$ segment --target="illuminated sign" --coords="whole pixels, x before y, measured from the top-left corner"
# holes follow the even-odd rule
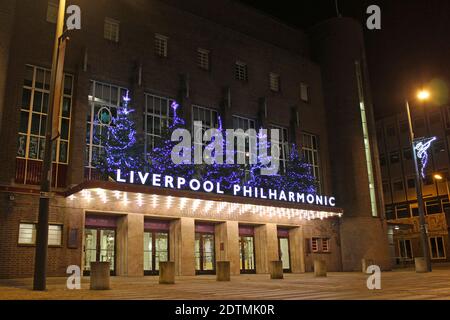
[[[131,171],[125,177],[119,168],[116,172],[116,181],[120,183],[140,184],[173,189],[181,189],[186,188],[192,191],[202,191],[208,193],[223,194],[225,193],[222,188],[220,182],[215,183],[207,180],[203,181],[196,179],[187,180],[182,177],[175,177],[167,175],[164,176],[160,174],[137,171],[139,172]],[[295,203],[304,203],[314,205],[336,207],[336,201],[335,197],[304,193],[294,192],[287,190],[264,189],[259,187],[243,186],[235,184],[231,190],[233,196],[237,196],[261,199],[290,202]]]

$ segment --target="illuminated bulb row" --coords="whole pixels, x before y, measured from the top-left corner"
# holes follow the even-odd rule
[[[187,211],[188,205],[191,204],[191,214],[202,214],[210,216],[214,216],[218,213],[220,214],[224,213],[235,216],[237,214],[242,215],[251,214],[268,217],[270,220],[274,217],[291,219],[295,218],[308,220],[329,218],[335,216],[342,217],[342,213],[334,213],[323,211],[317,211],[289,208],[271,207],[267,207],[251,204],[240,204],[196,199],[192,200],[186,198],[179,198],[178,204],[178,208],[183,211]],[[98,188],[93,190],[83,190],[80,192],[83,199],[89,202],[92,200],[92,192],[94,192],[103,203],[108,203],[107,191],[103,189]],[[127,192],[114,191],[113,194],[117,200],[122,200],[124,205],[130,204]],[[170,210],[174,205],[176,198],[172,196],[165,197],[165,207]],[[151,204],[154,210],[159,208],[159,195],[151,195]],[[145,203],[143,194],[139,193],[136,196],[136,203],[141,208]],[[71,195],[68,199],[74,200],[77,196]]]

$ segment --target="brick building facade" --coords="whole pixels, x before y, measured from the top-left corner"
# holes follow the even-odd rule
[[[111,259],[115,275],[136,275],[158,271],[154,260],[170,259],[176,262],[177,275],[186,275],[214,271],[214,260],[230,260],[233,274],[248,272],[266,273],[271,260],[285,259],[285,269],[294,272],[311,271],[314,258],[326,259],[329,270],[359,270],[361,258],[370,258],[385,269],[390,268],[387,227],[384,216],[377,148],[361,27],[353,19],[339,18],[323,22],[307,32],[292,28],[233,1],[147,1],[99,1],[73,0],[82,10],[82,30],[71,32],[65,65],[64,96],[61,108],[60,130],[61,136],[55,144],[53,172],[54,196],[51,201],[50,222],[49,275],[63,275],[68,265],[80,265],[89,272],[88,260]],[[97,118],[102,111],[113,117],[126,90],[130,92],[139,137],[149,149],[163,122],[170,117],[170,101],[177,100],[189,128],[194,119],[214,123],[220,114],[226,128],[277,127],[282,134],[282,154],[295,141],[312,167],[322,195],[335,195],[339,209],[258,201],[237,202],[241,215],[227,215],[219,210],[226,208],[232,211],[234,199],[202,196],[175,191],[167,193],[152,189],[135,189],[99,181],[93,160],[101,148],[95,138],[100,126]],[[38,209],[42,143],[54,31],[55,4],[46,0],[2,2],[0,10],[5,26],[0,32],[2,43],[0,54],[0,142],[2,146],[0,178],[1,189],[0,238],[0,278],[31,277],[33,270],[34,245],[33,238]],[[285,212],[324,213],[329,219],[288,219]],[[176,205],[161,205],[173,197]],[[122,201],[128,196],[132,203]],[[196,196],[200,204],[194,204]],[[254,213],[266,212],[266,216]]]

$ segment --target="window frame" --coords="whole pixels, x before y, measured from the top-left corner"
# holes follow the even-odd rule
[[[18,225],[18,229],[17,246],[22,247],[32,247],[36,246],[37,226],[37,222],[21,221],[20,221]],[[31,243],[20,243],[20,233],[22,229],[21,226],[23,225],[31,225],[33,226],[32,230],[33,230],[32,236],[33,242]],[[61,227],[60,228],[61,233],[60,238],[60,244],[56,245],[57,244],[49,244],[48,242],[48,247],[51,248],[59,248],[63,247],[64,239],[64,225],[61,223],[49,223],[48,226],[48,235],[50,235],[50,227],[55,226]]]
[[[105,147],[100,143],[94,143],[94,131],[99,130],[102,132],[104,127],[108,127],[110,124],[108,125],[100,123],[95,123],[96,113],[96,107],[99,106],[99,110],[97,114],[101,109],[106,108],[111,114],[111,122],[113,119],[113,112],[110,111],[123,106],[123,97],[122,93],[126,94],[127,88],[107,83],[94,80],[89,80],[90,86],[88,97],[88,111],[86,119],[86,131],[85,144],[86,152],[84,160],[84,168],[93,169],[97,169],[93,162],[93,150],[98,148],[98,155],[101,155],[101,150]],[[102,90],[102,99],[104,98],[103,95],[104,88],[109,88],[106,90],[110,93],[108,102],[102,101],[97,95],[96,89],[99,85]],[[112,92],[113,88],[117,90],[116,105],[112,104]],[[87,141],[87,135],[89,132],[89,141]]]
[[[281,91],[281,78],[280,74],[274,73],[275,72],[270,72],[269,75],[269,87],[271,92],[278,93]]]
[[[27,113],[27,132],[22,132],[21,124],[20,120],[16,144],[16,158],[20,159],[44,162],[41,158],[41,153],[45,143],[45,129],[43,117],[45,117],[45,126],[48,120],[48,109],[50,106],[50,82],[51,70],[34,65],[26,64],[25,67],[26,69],[30,68],[33,73],[30,86],[24,83],[22,85],[22,98],[20,102],[20,119],[23,113]],[[63,120],[67,122],[67,139],[63,139],[62,134],[57,138],[56,143],[53,141],[52,159],[52,163],[69,165],[70,149],[73,101],[74,81],[74,76],[70,74],[64,73],[64,79],[62,97],[60,107],[60,115],[58,120],[59,132],[62,133]],[[30,147],[32,138],[37,139],[37,145],[36,158],[30,157]],[[41,107],[40,111],[36,111],[34,106],[36,97],[36,93],[40,94],[41,103]],[[41,89],[36,86],[38,72],[43,73],[43,81]],[[33,120],[39,117],[39,126],[38,133],[32,133],[33,129]],[[22,106],[23,102],[25,90],[29,91],[29,106]],[[20,141],[21,137],[25,137],[24,155],[19,154]],[[68,98],[70,110],[67,117],[64,114],[64,105]],[[64,143],[66,145],[65,162],[61,158],[61,147]],[[70,90],[70,95],[65,92],[66,87],[65,85],[69,78],[71,83]],[[47,111],[44,110],[46,95],[47,97]],[[47,76],[49,77],[48,85],[46,82]],[[42,129],[44,134],[42,135]]]
[[[246,153],[245,158],[246,162],[245,169],[245,180],[247,180],[250,176],[250,169],[248,166],[250,161],[249,156],[247,153],[250,149],[250,144],[248,135],[246,134],[245,133],[248,129],[254,129],[257,135],[259,133],[258,132],[256,128],[256,120],[251,118],[246,117],[234,114],[232,117],[233,125],[233,129],[236,130],[240,129],[244,131],[245,137],[246,144],[244,152]],[[240,153],[237,149],[236,154]],[[244,124],[241,128],[241,123]]]
[[[414,253],[411,239],[398,239],[397,242],[397,244],[399,255],[400,258],[405,259],[411,260],[414,259]],[[409,247],[411,255],[410,257],[408,256],[404,256],[404,253],[408,254],[407,253],[406,243],[409,243]],[[403,242],[404,245],[403,246],[406,252],[403,252],[401,244]]]
[[[305,82],[301,82],[300,85],[300,100],[305,103],[309,103],[311,102],[310,91],[310,86]],[[306,94],[306,97],[303,95]]]
[[[311,167],[312,169],[312,173],[316,180],[319,195],[321,193],[323,184],[322,181],[321,160],[320,153],[320,145],[319,136],[308,132],[301,132],[300,136],[301,138],[301,148],[302,156]],[[309,143],[305,143],[306,140]],[[316,148],[313,147],[316,145]]]
[[[119,43],[120,37],[120,21],[110,17],[105,17],[104,22],[104,39],[115,43]],[[116,32],[115,34],[113,33]]]
[[[163,58],[167,58],[168,56],[168,47],[169,37],[166,36],[158,33],[155,33],[154,40],[154,45],[155,55],[158,57]]]
[[[209,50],[202,48],[198,48],[197,51],[197,66],[201,69],[205,71],[210,71],[211,64],[210,59],[210,50]]]
[[[280,130],[280,154],[280,158],[278,159],[280,162],[280,174],[284,174],[286,171],[286,166],[289,159],[290,153],[290,151],[289,128],[276,124],[271,124],[269,125],[269,129],[276,129]],[[269,136],[271,131],[269,131],[268,130]],[[268,138],[269,140],[270,136]]]
[[[159,130],[161,134],[164,122],[168,127],[170,121],[174,119],[173,113],[171,117],[171,111],[173,110],[170,105],[175,101],[175,99],[154,94],[150,93],[145,93],[144,125],[145,142],[144,149],[145,155],[154,148],[156,139],[161,137],[161,135],[156,133],[155,128],[155,119],[159,119]],[[159,114],[155,112],[155,100],[160,100]],[[153,132],[149,132],[148,121],[151,117]],[[150,108],[149,103],[149,99],[153,100],[152,105],[153,107],[151,112],[149,112]],[[165,111],[163,115],[163,107],[162,103],[163,99],[165,102]],[[149,139],[151,140],[149,144]]]
[[[239,60],[235,62],[235,79],[239,81],[248,82],[248,64],[244,62]]]
[[[447,256],[446,250],[444,236],[438,235],[434,236],[432,236],[427,239],[429,239],[428,243],[429,243],[430,256],[432,260],[443,260],[447,259],[446,254]],[[433,255],[434,253],[432,249],[432,241],[434,241],[436,246],[437,251],[438,249],[438,244],[437,239],[441,239],[442,243],[442,251],[444,255],[442,256],[435,256]],[[435,252],[438,253],[438,251]]]

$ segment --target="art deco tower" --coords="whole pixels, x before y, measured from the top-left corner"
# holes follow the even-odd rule
[[[390,269],[389,247],[383,200],[374,119],[366,63],[363,33],[361,25],[353,19],[340,17],[328,20],[310,29],[313,58],[321,65],[325,106],[327,115],[328,133],[333,189],[338,199],[337,205],[344,209],[344,215],[340,227],[342,258],[342,267],[344,271],[361,270],[361,258],[370,259],[384,269]]]

